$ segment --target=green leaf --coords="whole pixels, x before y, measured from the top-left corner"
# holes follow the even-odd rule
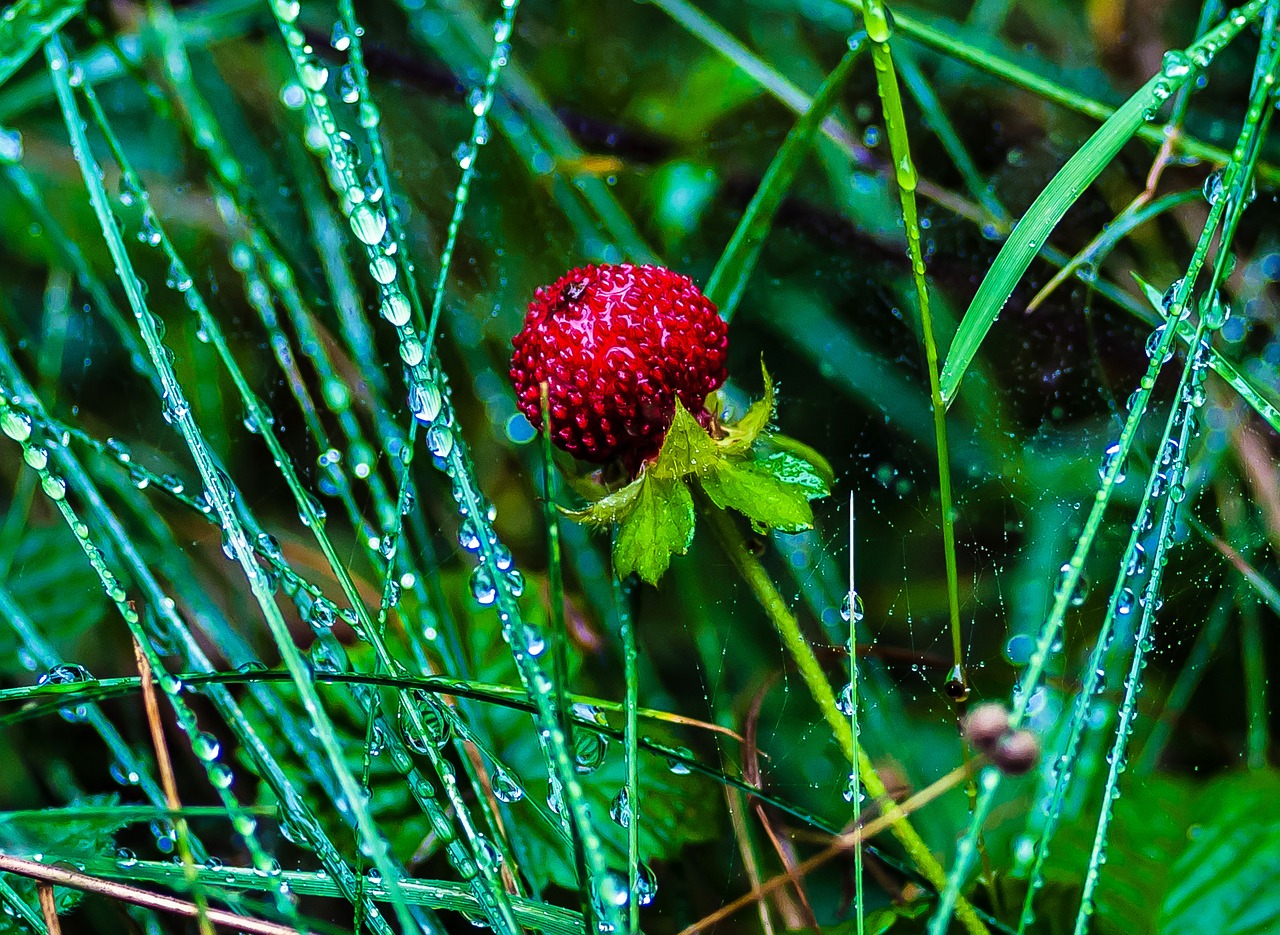
[[[948,406],[954,399],[963,376],[981,344],[1022,277],[1051,232],[1074,203],[1146,121],[1146,114],[1200,72],[1189,67],[1183,75],[1156,74],[1121,106],[1103,124],[1054,177],[1023,216],[993,262],[959,326],[941,373],[941,393]],[[1205,58],[1234,38],[1248,21],[1243,16],[1238,23],[1230,17],[1191,46],[1186,54],[1194,60]]]
[[[1280,851],[1280,818],[1274,806],[1280,796],[1280,773],[1260,770],[1224,778],[1210,785],[1199,795],[1196,812],[1200,821],[1191,830],[1189,844],[1169,870],[1170,886],[1159,912],[1157,931],[1162,935],[1190,935],[1212,931],[1216,935],[1262,935],[1280,930]]]
[[[633,510],[619,528],[614,547],[615,572],[620,579],[633,572],[649,584],[656,584],[666,570],[673,554],[684,554],[692,540],[695,526],[694,507],[690,491],[682,480],[646,474]]]
[[[677,399],[675,403],[675,413],[658,458],[646,471],[646,475],[663,479],[679,479],[691,474],[701,474],[711,469],[720,460],[720,454],[708,433]]]
[[[1197,785],[1185,779],[1148,775],[1129,785],[1115,802],[1108,837],[1108,860],[1102,867],[1096,898],[1095,927],[1122,935],[1155,935],[1154,917],[1169,881],[1169,872],[1186,839],[1186,830],[1193,821],[1193,808]],[[1050,844],[1046,885],[1037,895],[1036,905],[1042,931],[1054,932],[1059,924],[1073,925],[1079,900],[1063,902],[1054,895],[1062,885],[1078,888],[1092,848],[1097,824],[1098,801],[1093,797],[1071,821],[1064,822]]]
[[[102,818],[102,811],[112,809],[120,803],[117,794],[84,796],[72,803],[93,813],[92,817],[78,818],[68,812],[59,815],[56,820],[32,821],[0,821],[0,852],[13,856],[38,860],[49,863],[60,861],[83,863],[114,854],[114,834],[128,822],[128,818],[116,819]],[[32,909],[37,918],[40,914],[36,881],[11,874],[6,880]],[[54,887],[55,901],[59,913],[68,912],[78,904],[82,895],[81,891]],[[28,931],[24,923],[7,913],[0,913],[0,935],[7,935],[11,932],[26,935]]]
[[[562,510],[565,515],[578,522],[599,526],[604,526],[621,521],[633,511],[642,486],[645,480],[643,476],[633,482],[593,503],[586,509],[578,511]]]
[[[81,10],[84,4],[82,0],[22,0],[8,10],[0,20],[0,85],[4,84],[30,57],[45,41]]]
[[[770,438],[770,444],[784,449],[768,455],[757,463],[764,469],[785,483],[797,486],[804,490],[807,499],[817,499],[828,496],[834,481],[834,475],[828,462],[812,448],[788,437],[775,435]]]
[[[769,472],[753,465],[724,461],[715,470],[699,478],[704,490],[717,507],[737,510],[757,524],[786,531],[796,531],[811,528],[813,524],[813,515],[805,492],[802,488],[785,482]]]
[[[737,423],[725,427],[726,437],[718,444],[721,451],[728,455],[735,455],[747,452],[774,417],[776,404],[774,385],[762,359],[761,364],[764,386],[764,397],[751,405],[745,415]]]

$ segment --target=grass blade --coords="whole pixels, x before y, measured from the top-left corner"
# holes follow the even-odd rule
[[[39,49],[43,42],[59,30],[65,23],[79,12],[84,5],[83,0],[23,0],[6,12],[0,22],[0,87]]]
[[[941,372],[942,395],[948,406],[954,399],[968,366],[1042,244],[1068,210],[1163,101],[1195,75],[1197,68],[1205,68],[1219,49],[1234,38],[1260,12],[1265,0],[1254,0],[1187,49],[1180,57],[1167,56],[1165,70],[1153,77],[1121,106],[1064,166],[1032,204],[998,254],[962,321]]]

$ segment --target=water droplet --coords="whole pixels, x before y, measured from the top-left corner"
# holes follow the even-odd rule
[[[1224,170],[1220,168],[1210,174],[1205,180],[1202,191],[1207,202],[1212,206],[1216,205],[1221,199],[1225,191],[1224,180]]]
[[[60,477],[51,474],[47,474],[42,478],[41,485],[43,490],[49,498],[56,501],[60,501],[65,499],[66,489],[65,481]]]
[[[21,162],[23,155],[22,135],[16,130],[0,127],[0,164],[8,164],[13,165]]]
[[[510,804],[521,800],[525,794],[523,789],[511,774],[503,768],[499,768],[493,777],[492,784],[492,790],[494,795],[499,801]]]
[[[956,664],[950,671],[943,687],[944,693],[955,703],[960,704],[967,700],[970,694],[970,689],[967,678],[962,666]]]
[[[1230,316],[1230,306],[1221,301],[1219,290],[1214,290],[1211,294],[1206,296],[1200,303],[1200,311],[1201,319],[1207,329],[1211,331],[1218,330],[1226,323]]]
[[[367,204],[361,204],[353,207],[349,222],[353,232],[360,241],[368,245],[376,245],[381,241],[386,231],[386,218],[381,212]]]
[[[1081,606],[1087,598],[1089,589],[1089,582],[1082,572],[1077,579],[1069,600],[1070,606]],[[1060,596],[1065,590],[1071,576],[1071,563],[1064,563],[1061,567],[1055,589],[1055,595]]]
[[[1117,441],[1107,448],[1099,468],[1099,478],[1105,481],[1108,475],[1115,469],[1114,483],[1123,483],[1126,477],[1126,472],[1121,456],[1121,446]]]
[[[626,828],[630,826],[633,817],[628,788],[624,785],[613,798],[609,810],[610,817],[621,827]]]
[[[413,415],[419,422],[429,425],[436,421],[440,414],[443,403],[441,392],[433,383],[419,383],[415,382],[409,393],[408,405]]]
[[[1171,50],[1164,53],[1162,64],[1162,73],[1166,78],[1175,79],[1183,77],[1190,73],[1192,69],[1192,62],[1186,54],[1179,50]]]
[[[192,740],[192,748],[197,757],[204,761],[209,762],[217,759],[220,752],[220,744],[217,738],[207,732],[199,732]]]

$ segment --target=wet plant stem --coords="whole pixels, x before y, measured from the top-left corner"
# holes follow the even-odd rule
[[[145,653],[135,638],[133,646],[140,676],[146,714],[166,802],[170,810],[180,813],[182,808],[170,755],[161,724],[159,708],[155,693],[152,669]],[[198,884],[191,846],[190,834],[186,819],[179,814],[174,820],[176,842],[185,877],[191,887],[200,935],[215,935],[208,914],[207,899]],[[55,929],[50,926],[51,935]]]
[[[178,915],[188,918],[198,918],[201,912],[194,904],[165,894],[155,893],[117,882],[106,880],[76,871],[7,855],[0,855],[0,871],[30,878],[50,884],[96,894],[112,899],[154,910]],[[211,922],[225,927],[229,930],[256,935],[297,935],[297,930],[288,926],[255,919],[216,909],[207,909],[207,916]]]
[[[863,7],[864,24],[871,43],[871,51],[900,198],[901,209],[920,315],[921,333],[926,356],[938,462],[941,521],[954,669],[951,677],[966,685],[963,665],[953,502],[946,421],[946,406],[941,392],[939,356],[929,300],[915,191],[918,184],[918,176],[911,156],[905,115],[890,46],[892,31],[887,12],[881,0],[867,0]]]
[[[946,874],[898,805],[887,795],[886,788],[865,751],[855,744],[849,718],[838,709],[836,696],[812,649],[801,632],[799,623],[760,562],[748,549],[743,535],[726,512],[699,496],[701,512],[735,567],[769,617],[845,755],[854,765],[860,781],[891,824],[891,829],[921,873],[936,887],[945,887]],[[971,935],[982,935],[989,932],[970,905],[957,902],[956,915]]]

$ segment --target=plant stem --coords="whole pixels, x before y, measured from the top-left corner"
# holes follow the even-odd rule
[[[190,918],[198,918],[200,910],[193,904],[165,894],[155,893],[112,881],[105,880],[72,870],[6,855],[0,855],[0,871],[26,877],[47,883],[97,894],[123,902]],[[287,926],[234,914],[223,910],[208,909],[207,914],[210,921],[234,931],[259,935],[297,935],[297,930]]]
[[[895,171],[914,285],[919,307],[922,340],[925,348],[937,451],[942,532],[954,669],[947,684],[958,681],[955,700],[962,703],[967,694],[967,682],[963,668],[954,513],[946,422],[946,406],[941,390],[939,356],[929,300],[915,191],[918,184],[918,176],[911,156],[905,115],[890,46],[892,31],[883,4],[878,0],[867,0],[863,7],[864,24],[871,40],[876,79]]]
[[[702,500],[702,512],[730,559],[769,617],[845,755],[855,767],[860,781],[876,801],[894,833],[917,867],[933,886],[941,888],[947,884],[945,873],[896,802],[887,796],[886,788],[865,751],[855,745],[849,719],[839,711],[835,694],[811,648],[801,632],[799,624],[761,563],[748,551],[744,538],[726,512]],[[957,901],[956,914],[970,935],[985,935],[989,931],[966,901]]]

